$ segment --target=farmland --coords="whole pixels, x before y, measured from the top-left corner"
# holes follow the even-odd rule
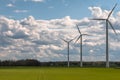
[[[0,70],[0,80],[120,80],[120,69],[112,68],[64,68],[58,67],[60,68],[46,67],[43,68],[39,67],[1,67]]]

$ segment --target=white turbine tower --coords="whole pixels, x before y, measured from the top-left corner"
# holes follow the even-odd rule
[[[75,39],[72,39],[68,41],[61,38],[63,41],[67,43],[67,45],[68,51],[67,49],[68,55],[67,53],[68,57],[68,68],[70,66],[69,59],[69,46],[70,42],[74,40]]]
[[[110,26],[113,30],[115,33],[116,35],[116,32],[113,26],[112,25],[112,24],[109,19],[113,11],[117,5],[116,3],[115,5],[110,12],[107,17],[108,18],[100,18],[94,19],[96,18],[90,20],[99,20],[107,22],[106,23],[106,67],[109,68],[109,46],[108,43],[109,45],[108,40],[108,26]]]
[[[80,67],[83,67],[82,54],[82,38],[84,35],[88,35],[86,34],[82,34],[78,26],[79,25],[76,25],[79,33],[79,35],[76,41],[76,43],[79,39],[80,41]]]

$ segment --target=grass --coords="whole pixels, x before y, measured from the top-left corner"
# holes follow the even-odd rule
[[[4,68],[0,68],[0,80],[120,80],[120,69],[108,68],[110,69],[102,68],[48,68],[32,67],[18,67],[10,68],[6,67]]]

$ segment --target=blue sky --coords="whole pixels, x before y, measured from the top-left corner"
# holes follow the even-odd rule
[[[0,0],[0,15],[15,19],[22,19],[31,15],[32,16],[36,18],[37,19],[53,19],[62,18],[66,16],[69,16],[74,19],[80,19],[86,17],[90,17],[91,15],[90,10],[89,12],[88,7],[93,6],[97,6],[103,8],[101,9],[106,9],[110,10],[113,6],[116,3],[120,4],[119,1],[120,0]],[[120,6],[118,5],[117,9],[114,11],[118,11]]]

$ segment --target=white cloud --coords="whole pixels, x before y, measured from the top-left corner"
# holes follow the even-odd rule
[[[43,2],[45,0],[33,0],[31,1],[38,2]]]
[[[28,12],[28,10],[14,10],[15,13],[24,13]]]
[[[17,20],[9,19],[5,17],[0,17],[0,59],[4,60],[7,59],[23,59],[30,58],[37,59],[41,61],[47,61],[62,60],[60,61],[66,60],[67,52],[67,45],[59,38],[69,39],[73,38],[77,35],[79,35],[79,34],[75,26],[77,24],[81,25],[79,26],[82,31],[80,32],[89,34],[92,36],[83,36],[83,59],[84,61],[101,60],[101,61],[105,60],[105,26],[104,22],[100,23],[102,22],[90,21],[88,18],[84,18],[80,20],[75,19],[71,19],[70,16],[67,16],[61,19],[41,20],[37,20],[32,16],[28,16],[30,17],[21,20]],[[120,53],[120,45],[119,47],[120,42],[117,40],[117,36],[114,35],[112,30],[113,29],[109,28],[109,32],[110,52],[110,60],[120,60],[118,56],[120,56],[119,51]],[[79,45],[78,43],[74,44],[74,40],[70,45],[70,60],[79,60]],[[109,11],[105,10],[100,9],[102,8],[96,7],[90,7],[93,17],[103,17],[108,14]],[[117,26],[120,25],[120,16],[118,11],[117,16],[118,17],[111,16],[111,21],[117,32],[120,32],[120,28],[118,27]],[[118,33],[118,38],[119,37],[120,33]],[[104,14],[106,15],[101,15]]]
[[[26,2],[27,1],[38,2],[44,2],[46,0],[23,0]]]
[[[104,17],[102,18],[106,18],[109,13],[109,11],[105,10],[103,10],[99,7],[89,7],[88,9],[91,11],[93,16],[97,18]]]
[[[99,17],[104,14],[101,13],[103,13],[101,8],[99,7],[90,7],[87,9],[91,10],[93,16],[94,15],[95,17]],[[97,14],[96,15],[96,13],[97,13]]]
[[[10,3],[5,6],[9,7],[14,7],[14,5]]]

